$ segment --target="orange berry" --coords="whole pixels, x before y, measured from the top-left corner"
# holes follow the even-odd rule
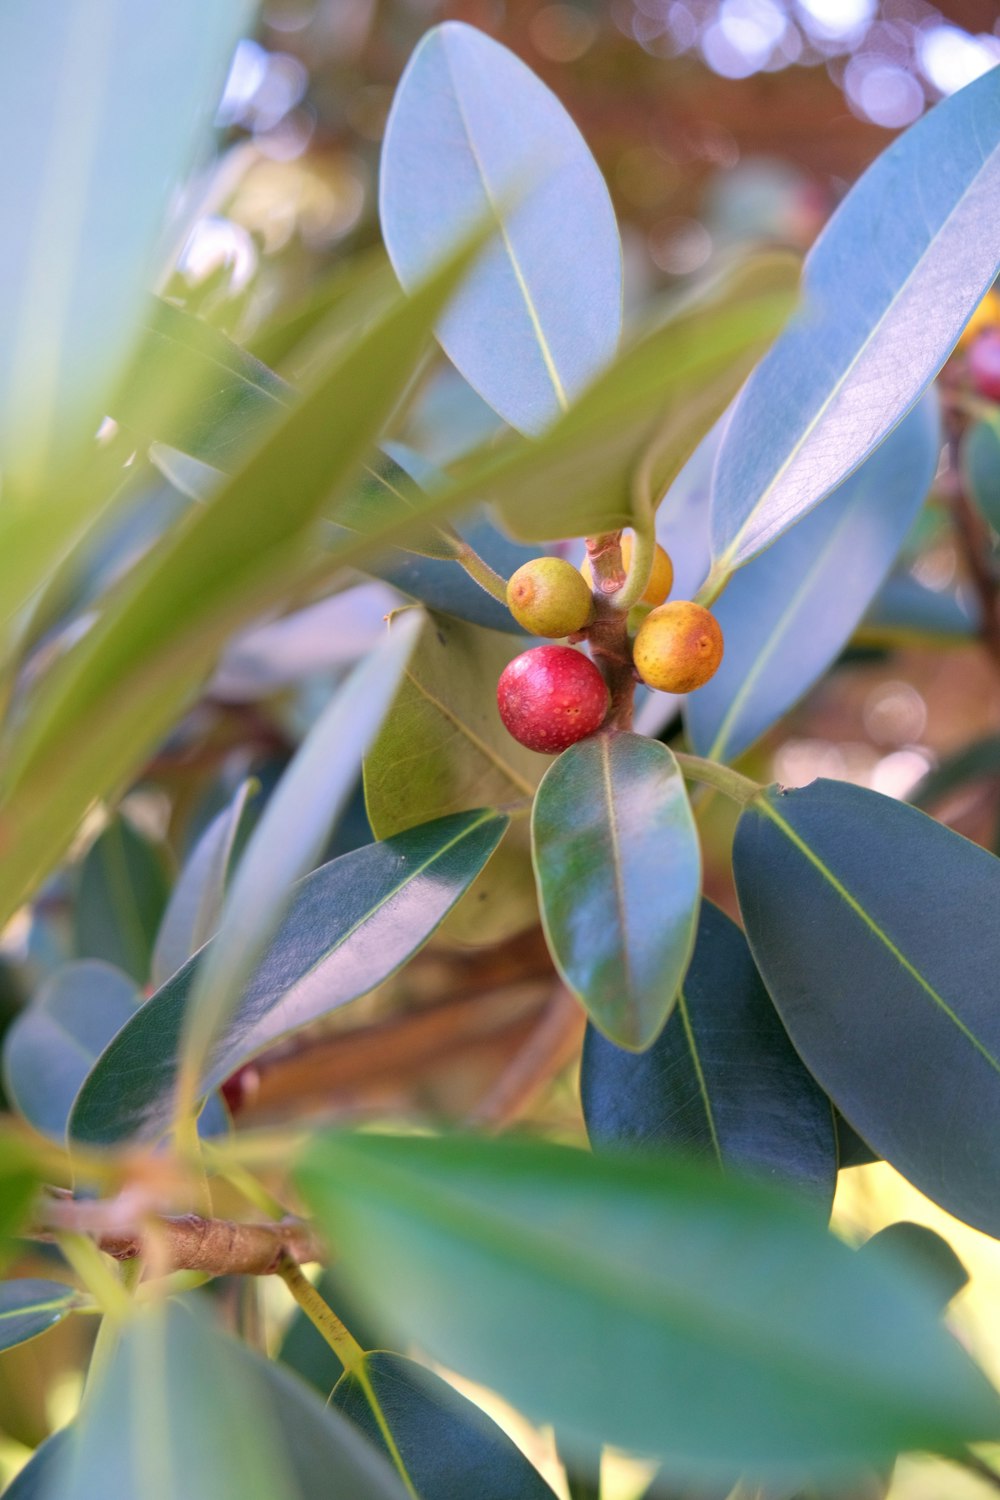
[[[633,651],[635,665],[643,681],[652,688],[673,693],[686,693],[703,686],[717,671],[723,656],[723,636],[717,621],[709,611],[692,601],[673,601],[653,610],[642,623],[636,636]]]
[[[957,348],[966,349],[983,330],[1000,326],[1000,297],[995,291],[989,290],[976,308],[959,338]]]

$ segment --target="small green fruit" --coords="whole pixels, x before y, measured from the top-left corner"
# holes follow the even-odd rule
[[[513,574],[508,583],[506,593],[507,604],[514,618],[521,627],[532,634],[556,639],[568,636],[584,628],[591,619],[593,604],[591,592],[578,570],[565,560],[555,557],[541,557],[524,564]]]

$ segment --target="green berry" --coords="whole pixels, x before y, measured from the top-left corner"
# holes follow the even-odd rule
[[[509,580],[506,593],[508,607],[517,623],[531,634],[557,639],[571,635],[584,628],[590,622],[593,606],[592,593],[578,570],[565,560],[555,557],[540,557],[522,565]]]

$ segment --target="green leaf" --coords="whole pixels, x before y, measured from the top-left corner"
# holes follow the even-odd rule
[[[686,700],[685,720],[693,751],[709,758],[732,761],[757,741],[821,676],[840,653],[889,570],[924,501],[936,472],[941,446],[941,426],[936,399],[928,395],[872,455],[820,507],[734,577],[713,607],[725,641],[725,654],[716,676]]]
[[[292,898],[294,882],[311,870],[323,851],[331,829],[356,785],[364,756],[392,702],[416,642],[420,622],[405,618],[348,675],[297,751],[268,802],[240,860],[225,899],[218,932],[196,973],[183,1024],[179,1061],[180,1107],[190,1106],[203,1090],[184,1097],[184,1086],[202,1077],[215,1040],[220,1037]]]
[[[554,1493],[514,1443],[488,1415],[435,1374],[411,1360],[392,1352],[366,1353],[359,1367],[343,1374],[333,1391],[330,1404],[358,1427],[375,1447],[390,1455],[381,1426],[373,1411],[372,1396],[420,1500],[551,1500]]]
[[[297,1172],[303,1194],[336,1245],[344,1274],[401,1339],[413,1339],[435,1360],[497,1390],[534,1421],[554,1424],[569,1448],[602,1441],[667,1462],[672,1478],[732,1483],[741,1471],[773,1483],[849,1479],[863,1466],[910,1448],[956,1453],[965,1442],[1000,1433],[1000,1401],[983,1376],[939,1324],[935,1302],[903,1269],[857,1255],[825,1233],[809,1210],[772,1188],[665,1158],[601,1157],[531,1141],[335,1135],[313,1142]]]
[[[69,1429],[63,1428],[53,1433],[40,1445],[4,1492],[3,1500],[55,1500],[57,1493],[53,1487],[59,1464],[68,1449]]]
[[[200,686],[228,635],[282,598],[293,582],[316,567],[314,527],[320,512],[348,487],[420,360],[436,316],[460,280],[477,246],[465,247],[413,297],[397,303],[342,354],[268,436],[240,470],[203,504],[188,512],[115,591],[88,632],[55,663],[32,698],[9,741],[3,783],[0,876],[0,920],[14,910],[60,856],[90,803],[131,774]],[[337,549],[328,567],[355,561],[377,541],[396,541],[411,520],[396,518],[371,538],[351,538]]]
[[[700,896],[701,864],[698,837],[682,775],[672,752],[660,743],[632,734],[601,733],[572,746],[554,761],[539,787],[532,813],[533,854],[546,940],[560,974],[585,1007],[593,1024],[617,1045],[640,1051],[653,1043],[674,1006],[693,949]]]
[[[973,423],[963,436],[960,454],[961,471],[967,490],[994,531],[1000,531],[1000,417],[992,413]]]
[[[12,1246],[10,1242],[19,1234],[28,1221],[40,1188],[40,1177],[34,1155],[26,1145],[22,1136],[5,1131],[0,1137],[0,1269],[10,1257]]]
[[[130,977],[104,963],[91,960],[65,965],[43,984],[24,1011],[16,1017],[3,1038],[3,1075],[5,1091],[14,1107],[38,1131],[63,1142],[72,1104],[93,1063],[118,1031],[136,1015],[142,997]]]
[[[0,1350],[8,1349],[25,1342],[43,1333],[66,1318],[81,1301],[80,1294],[66,1283],[32,1278],[23,1278],[0,1282]]]
[[[965,644],[974,638],[976,626],[963,601],[953,590],[935,590],[921,584],[906,571],[900,570],[890,576],[855,631],[851,641],[857,646],[891,649],[913,645],[941,647]]]
[[[233,472],[246,456],[248,445],[297,401],[295,390],[259,360],[203,320],[159,299],[149,300],[143,340],[110,408],[115,419],[144,441],[159,441],[227,472]]]
[[[1000,1235],[1000,1213],[995,1186],[1000,1160],[1000,1020],[994,1000],[995,976],[1000,969],[1000,930],[982,917],[1000,902],[1000,860],[909,806],[854,785],[819,780],[800,790],[761,792],[739,818],[734,847],[734,871],[747,937],[771,997],[802,1060],[864,1140],[924,1193],[955,1216],[991,1234]]]
[[[839,1164],[831,1103],[800,1062],[766,992],[740,929],[711,902],[702,902],[696,947],[672,1015],[653,1046],[639,1055],[621,1050],[588,1026],[581,1070],[581,1098],[589,1137],[596,1148],[684,1149],[726,1168],[742,1169],[807,1191],[830,1214]]]
[[[152,958],[152,981],[159,988],[217,931],[232,866],[247,823],[248,801],[253,797],[254,783],[248,780],[243,782],[227,807],[216,815],[198,839],[175,884],[157,933]]]
[[[296,888],[291,904],[217,1042],[200,1081],[206,1093],[266,1046],[376,987],[421,947],[485,864],[504,833],[508,819],[496,813],[480,811],[445,819],[345,854],[306,877]],[[154,1137],[168,1125],[175,1091],[179,1037],[201,956],[197,954],[150,1000],[100,1057],[77,1097],[70,1126],[73,1139],[107,1144],[133,1136]]]
[[[438,327],[443,348],[468,381],[507,422],[527,433],[542,430],[614,355],[622,322],[622,254],[614,210],[602,175],[576,125],[555,95],[509,50],[469,25],[449,20],[425,34],[400,79],[386,126],[381,159],[379,208],[383,238],[394,267],[406,287],[418,284],[436,258],[475,221],[494,216],[500,232]]]
[[[82,959],[100,959],[126,973],[142,986],[149,980],[152,950],[168,897],[169,883],[164,852],[122,814],[117,812],[91,846],[80,868],[73,916],[75,952]]]
[[[921,809],[928,809],[954,791],[971,781],[1000,777],[1000,736],[988,735],[965,746],[948,756],[925,774],[911,792],[908,800]]]
[[[59,1500],[93,1500],[96,1495],[144,1500],[184,1496],[184,1500],[217,1500],[231,1496],[246,1500],[326,1500],[335,1493],[363,1500],[402,1500],[405,1492],[384,1460],[365,1443],[346,1420],[325,1408],[319,1398],[294,1377],[214,1329],[205,1305],[193,1312],[175,1302],[143,1311],[125,1330],[109,1368],[89,1395],[54,1464]]]
[[[992,70],[938,104],[883,152],[850,191],[825,227],[805,263],[803,307],[752,376],[734,406],[716,464],[713,484],[712,537],[716,572],[720,578],[749,561],[810,510],[865,461],[914,404],[952,351],[960,332],[1000,269],[1000,253],[993,225],[993,204],[1000,187],[1000,75]]]
[[[207,11],[194,0],[181,0],[151,12],[142,0],[112,0],[97,16],[88,0],[43,0],[5,6],[0,19],[0,91],[5,101],[0,146],[7,168],[4,197],[9,209],[0,259],[0,440],[6,491],[39,492],[41,480],[57,459],[66,464],[87,445],[108,408],[109,397],[139,330],[148,287],[163,255],[162,236],[171,200],[210,137],[212,119],[235,43],[253,16],[249,0],[222,0]],[[38,101],[48,100],[52,107],[38,116]]]
[[[931,1292],[938,1297],[942,1311],[968,1284],[970,1279],[968,1271],[948,1241],[926,1225],[901,1220],[887,1226],[862,1243],[859,1254],[882,1253],[908,1264],[925,1279]]]
[[[496,683],[506,664],[523,649],[524,642],[448,618],[429,615],[393,706],[365,759],[364,776],[367,813],[376,836],[382,839],[427,820],[485,805],[500,806],[532,796],[547,759],[518,745],[504,728],[496,705]]]
[[[507,527],[515,537],[531,541],[583,535],[629,525],[635,519],[634,473],[645,447],[668,426],[686,439],[674,455],[677,470],[698,439],[710,428],[786,318],[792,306],[798,267],[789,257],[773,255],[753,258],[693,302],[685,302],[665,323],[623,353],[539,439],[513,439],[498,447],[494,442],[464,460],[453,484],[440,493],[452,510],[486,500],[496,504]],[[659,497],[674,475],[669,468],[657,471]]]

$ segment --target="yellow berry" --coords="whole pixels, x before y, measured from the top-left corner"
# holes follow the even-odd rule
[[[989,290],[976,308],[958,340],[958,349],[966,349],[978,335],[986,329],[1000,326],[1000,298],[995,291]]]
[[[590,620],[593,608],[591,593],[577,569],[563,558],[541,557],[523,564],[510,578],[506,592],[507,605],[518,624],[531,634],[553,638],[562,638],[581,630]]]
[[[668,597],[673,583],[673,565],[669,555],[662,546],[656,543],[653,564],[648,582],[639,602],[651,606],[661,605]],[[632,536],[623,536],[621,543],[622,558],[626,573],[630,570],[633,546]],[[581,566],[581,572],[589,588],[593,589],[593,582],[589,559],[585,559]]]
[[[723,656],[723,636],[717,621],[710,612],[692,601],[673,601],[653,610],[642,623],[636,636],[633,651],[635,665],[643,681],[652,688],[673,693],[686,693],[703,686],[717,671]]]

